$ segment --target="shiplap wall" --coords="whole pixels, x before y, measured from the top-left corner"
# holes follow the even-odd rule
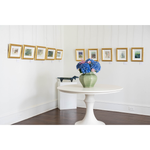
[[[124,25],[120,26],[116,25],[106,25],[92,26],[65,26],[64,30],[65,34],[64,35],[65,39],[64,44],[65,51],[64,64],[64,75],[67,76],[80,75],[76,67],[77,63],[75,59],[75,48],[85,48],[86,54],[86,60],[88,57],[88,48],[99,48],[99,53],[100,63],[102,67],[101,71],[97,75],[98,79],[97,83],[108,84],[121,85],[124,89],[120,92],[115,94],[95,96],[97,103],[95,104],[95,108],[117,111],[128,112],[133,113],[146,114],[150,115],[150,77],[150,71],[149,67],[150,63],[150,26],[143,25],[133,26]],[[144,47],[144,63],[135,62],[131,62],[131,47]],[[116,48],[120,47],[127,47],[129,52],[128,62],[126,63],[120,62],[116,62]],[[101,48],[113,48],[113,63],[105,62],[101,62]],[[78,106],[84,106],[83,100],[84,96],[79,94],[78,99],[79,99]]]
[[[58,48],[63,48],[63,26],[31,26],[33,25],[27,26],[14,26],[0,26],[0,52],[1,50],[0,58],[0,124],[9,124],[25,119],[43,112],[57,107],[57,89],[56,91],[57,83],[57,76],[63,76],[63,60],[59,61],[60,60],[49,61],[51,60],[39,61],[34,60],[32,61],[28,60],[16,59],[7,58],[8,50],[8,44],[10,43],[17,44],[21,44],[34,45]]]

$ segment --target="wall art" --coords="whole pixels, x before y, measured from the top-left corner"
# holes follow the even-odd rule
[[[94,60],[95,61],[99,61],[98,52],[98,48],[94,48],[92,49],[88,49],[88,58],[90,58]]]
[[[22,59],[28,59],[33,60],[34,58],[35,50],[35,46],[27,45],[23,45]]]
[[[76,52],[76,61],[86,60],[85,59],[85,49],[76,49],[75,54]]]
[[[56,53],[56,49],[54,48],[46,48],[46,60],[55,60]]]
[[[47,47],[40,46],[36,46],[35,60],[45,60],[46,48]]]
[[[63,50],[59,49],[57,49],[56,52],[56,60],[61,60],[63,56]]]
[[[116,48],[116,61],[125,62],[129,61],[128,60],[128,48]]]
[[[20,58],[21,57],[22,45],[14,44],[9,44],[8,58]]]
[[[135,47],[131,48],[131,61],[138,62],[143,62],[144,56],[144,48],[142,47]]]
[[[102,61],[112,61],[113,56],[112,58],[113,55],[112,52],[112,48],[102,48],[102,52],[101,50],[102,54]]]

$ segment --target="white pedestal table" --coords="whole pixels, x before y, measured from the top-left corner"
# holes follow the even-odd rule
[[[75,93],[78,94],[85,94],[85,99],[84,101],[86,105],[86,113],[83,119],[83,120],[76,122],[75,125],[105,125],[105,123],[101,121],[98,121],[95,117],[93,110],[94,102],[95,102],[94,95],[99,94],[105,94],[116,93],[122,90],[123,88],[119,86],[113,85],[96,84],[93,88],[83,88],[82,85],[77,84],[75,85],[69,85],[61,86],[57,87],[58,90],[62,92],[75,94]]]

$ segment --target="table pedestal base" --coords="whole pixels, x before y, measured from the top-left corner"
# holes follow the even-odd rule
[[[84,118],[83,119],[83,120],[76,122],[75,125],[105,125],[105,123],[97,120],[95,117],[93,110],[94,102],[95,102],[94,95],[85,95],[85,100],[84,101],[86,105],[86,113]]]

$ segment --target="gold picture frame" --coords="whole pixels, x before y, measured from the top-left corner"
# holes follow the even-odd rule
[[[128,60],[128,48],[116,48],[116,61],[121,62],[127,62]]]
[[[144,58],[144,48],[142,47],[132,47],[131,50],[131,61],[136,62],[143,62]]]
[[[36,46],[35,59],[36,60],[45,60],[46,54],[46,47],[42,46]]]
[[[95,61],[99,61],[98,52],[98,48],[91,48],[89,49],[88,50],[88,58],[90,58],[94,60]]]
[[[76,61],[79,61],[84,60],[85,62],[85,49],[77,49],[75,50],[76,56]]]
[[[33,60],[34,59],[35,51],[35,46],[27,45],[23,45],[22,59],[26,59]]]
[[[56,51],[56,55],[55,56],[56,60],[61,60],[63,56],[63,50],[61,49],[57,49]]]
[[[21,56],[22,49],[22,45],[16,44],[9,44],[8,57],[9,58],[20,58]]]
[[[51,48],[47,47],[46,50],[46,54],[45,59],[48,60],[55,60],[56,58],[55,59],[56,55],[56,49],[55,48]],[[50,52],[51,52],[51,53],[50,54]]]
[[[103,48],[101,49],[102,61],[113,61],[113,57],[112,48]]]

